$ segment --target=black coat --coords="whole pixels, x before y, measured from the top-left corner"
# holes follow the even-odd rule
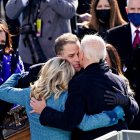
[[[138,103],[139,106],[140,104],[140,95],[139,97],[140,89],[140,54],[140,48],[135,48],[134,50],[132,44],[132,40],[130,24],[128,22],[128,24],[114,28],[108,31],[107,38],[107,42],[113,45],[114,45],[118,52],[120,56],[123,67],[123,71],[125,67],[124,75],[125,73],[125,75],[128,79],[132,88],[135,92],[136,94],[135,98]],[[138,125],[140,121],[139,116],[140,118],[140,114],[139,112],[138,116],[135,116],[139,119],[135,119],[133,125],[132,129],[140,130],[140,126]]]
[[[80,14],[89,13],[90,11],[90,6],[91,0],[78,0],[78,4],[77,13]]]
[[[65,105],[65,110],[64,112],[60,112],[55,110],[48,107],[45,108],[41,114],[40,119],[41,124],[50,126],[66,130],[73,130],[81,121],[85,113],[89,115],[93,114],[97,114],[103,111],[104,110],[109,110],[113,108],[111,107],[106,105],[104,101],[104,96],[105,90],[111,90],[113,86],[118,87],[117,88],[126,93],[126,86],[124,81],[118,76],[114,74],[109,71],[108,67],[105,66],[103,62],[99,64],[92,64],[87,67],[82,73],[72,79],[69,84],[68,94],[68,98]],[[98,129],[92,131],[84,132],[80,130],[73,131],[73,135],[72,139],[79,140],[90,140],[94,138],[98,137],[111,131],[116,130],[126,129],[126,125],[125,122],[119,122],[118,124],[112,127]]]
[[[118,52],[120,56],[123,66],[125,65],[126,69],[127,68],[125,72],[126,77],[128,78],[134,90],[135,90],[140,87],[140,69],[140,48],[133,49],[132,45],[132,41],[131,33],[130,24],[128,24],[126,25],[120,26],[116,28],[114,28],[108,31],[107,40],[107,42],[112,44],[113,45],[114,45]]]
[[[119,26],[111,29],[108,31],[107,38],[107,42],[113,45],[117,50],[121,58],[122,62],[126,64],[127,62],[127,64],[130,62],[128,62],[130,58],[130,55],[133,49],[132,44],[131,37],[132,39],[131,34],[130,24],[126,24],[126,25]]]

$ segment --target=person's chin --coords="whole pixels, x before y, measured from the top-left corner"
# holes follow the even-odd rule
[[[75,70],[77,72],[81,70],[81,67],[76,67]]]

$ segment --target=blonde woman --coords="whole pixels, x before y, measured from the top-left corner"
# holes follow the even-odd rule
[[[42,126],[39,121],[39,115],[34,113],[30,113],[32,109],[30,106],[30,98],[33,97],[37,99],[37,100],[46,99],[47,103],[48,106],[59,111],[64,111],[65,103],[65,102],[67,98],[67,92],[68,84],[71,79],[75,73],[75,71],[72,65],[67,61],[61,58],[57,57],[55,57],[46,62],[42,68],[38,79],[34,84],[32,84],[30,88],[21,89],[13,88],[17,85],[18,81],[18,79],[22,76],[19,74],[15,74],[10,77],[4,84],[0,86],[0,99],[4,100],[8,102],[19,104],[23,106],[25,106],[27,114],[29,119],[30,125],[31,139],[34,140],[70,140],[71,132],[62,130],[55,128]],[[117,123],[120,118],[122,119],[124,114],[123,110],[118,107],[114,109],[115,110],[104,112],[103,113],[93,116],[87,116],[85,115],[79,127],[84,130],[88,130],[112,125]],[[116,118],[114,121],[114,117]]]

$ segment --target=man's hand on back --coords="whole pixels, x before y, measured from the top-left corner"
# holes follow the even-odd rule
[[[41,113],[46,106],[46,102],[43,98],[41,101],[36,100],[33,96],[30,101],[30,106],[34,109],[30,111],[30,113],[34,113],[41,114]]]
[[[123,93],[118,89],[114,87],[112,88],[114,88],[114,92],[108,91],[107,90],[104,96],[105,98],[105,103],[106,101],[107,105],[121,105],[122,107],[126,107],[130,102],[130,100],[128,96],[127,95],[123,95],[125,94]]]

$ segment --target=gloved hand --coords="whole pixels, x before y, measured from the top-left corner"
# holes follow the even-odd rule
[[[117,119],[119,120],[120,118],[123,122],[125,119],[124,118],[125,114],[123,108],[119,106],[117,106],[112,110],[117,114]]]
[[[107,105],[119,105],[123,107],[125,107],[129,104],[130,100],[128,96],[123,94],[122,91],[119,90],[114,87],[113,87],[115,91],[116,92],[106,91],[106,93],[104,95],[105,101]]]

